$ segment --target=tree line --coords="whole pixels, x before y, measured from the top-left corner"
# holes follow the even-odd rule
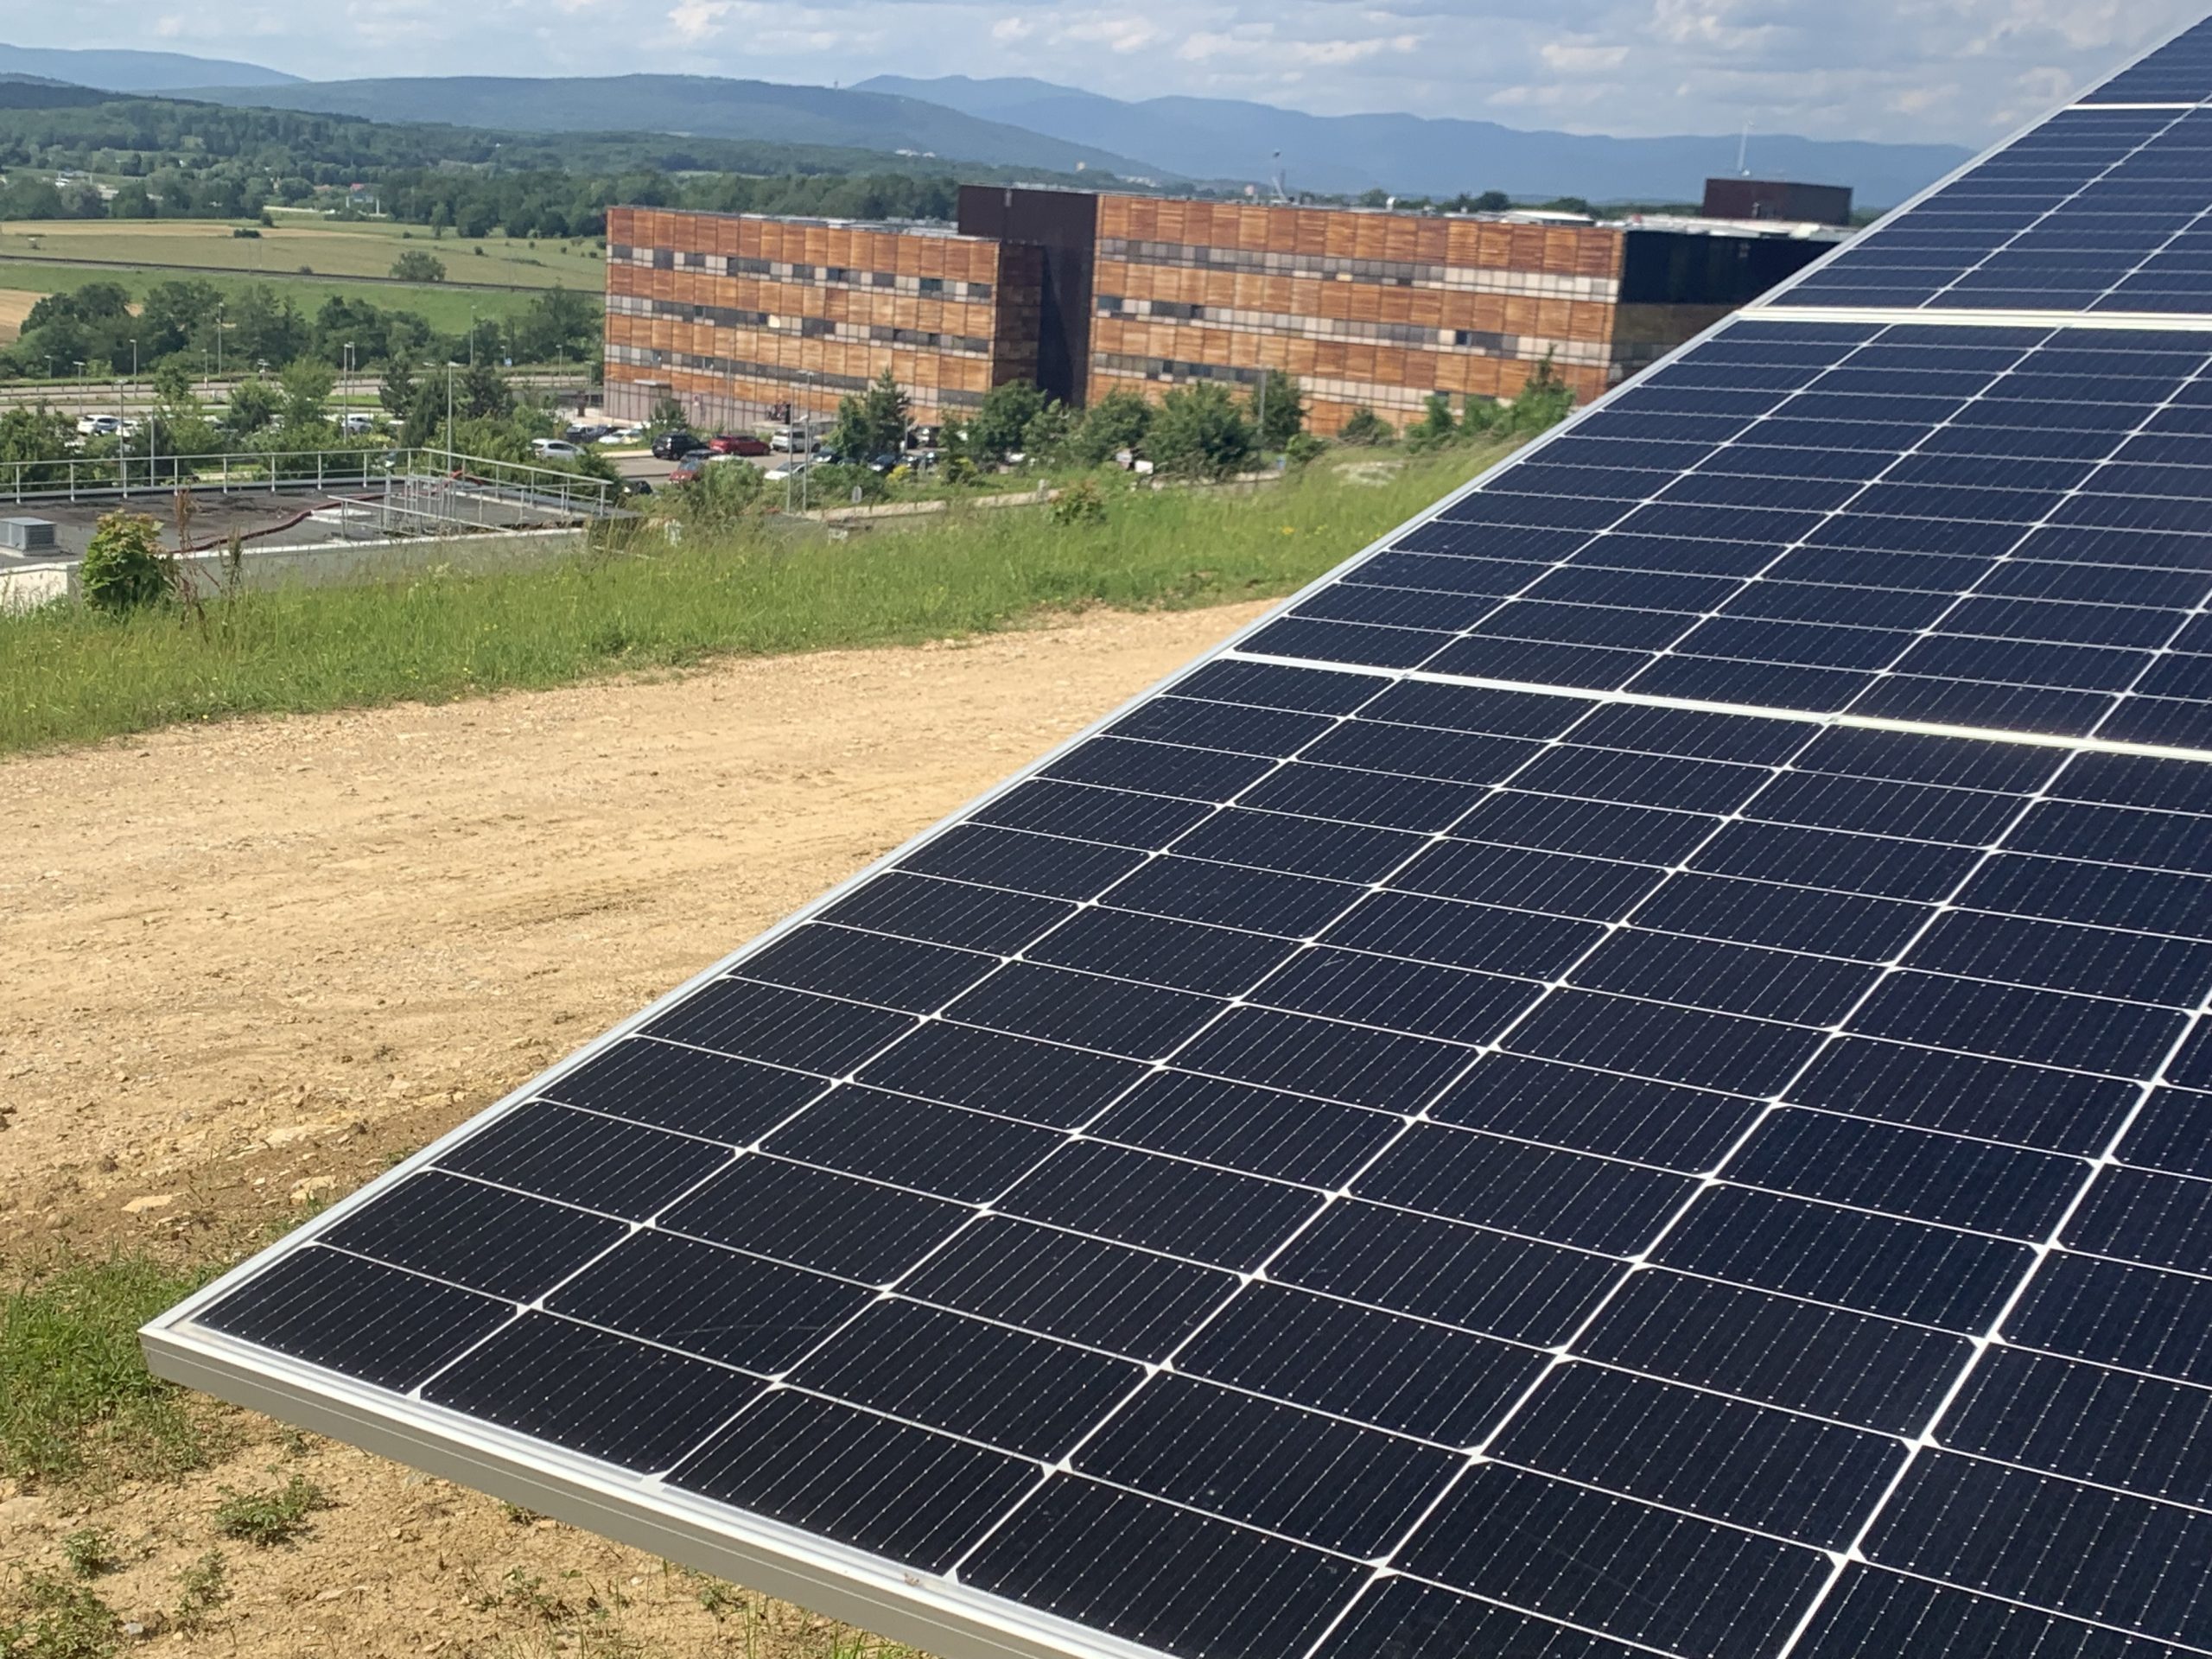
[[[467,360],[543,363],[595,360],[600,349],[601,308],[597,296],[561,288],[540,291],[516,318],[480,318],[472,330],[457,334],[438,330],[416,312],[334,295],[309,314],[272,283],[255,283],[230,296],[206,280],[180,279],[151,283],[133,315],[131,290],[119,282],[97,281],[41,298],[27,315],[17,342],[0,352],[0,376],[111,378],[136,361],[143,372],[174,359],[189,373],[262,366],[280,370],[299,360],[370,368],[392,362]]]

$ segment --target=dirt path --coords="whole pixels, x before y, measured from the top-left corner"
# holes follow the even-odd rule
[[[0,762],[0,1270],[59,1242],[92,1253],[124,1243],[205,1261],[246,1249],[310,1203],[346,1191],[975,794],[1255,614],[1246,607],[1095,619],[959,645],[751,661],[677,680],[168,732],[80,753]],[[491,1503],[319,1441],[301,1465],[340,1500],[306,1543],[268,1551],[228,1547],[233,1600],[206,1632],[163,1649],[262,1655],[554,1652],[619,1637],[654,1652],[703,1653],[742,1642],[743,1611],[701,1606],[697,1585],[641,1556],[563,1529],[512,1523]],[[261,1430],[238,1459],[182,1484],[125,1488],[93,1508],[67,1494],[0,1495],[0,1560],[57,1560],[60,1535],[97,1523],[128,1542],[132,1562],[100,1592],[132,1618],[175,1599],[175,1573],[207,1548],[218,1485],[263,1485],[289,1471],[278,1443]],[[772,1611],[769,1649],[822,1654],[830,1637],[787,1611]],[[612,1614],[553,1618],[533,1599],[590,1597]]]

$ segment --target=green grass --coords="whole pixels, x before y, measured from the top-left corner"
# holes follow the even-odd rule
[[[588,239],[510,240],[500,233],[468,242],[451,234],[435,240],[427,227],[383,221],[336,221],[279,213],[274,227],[260,227],[257,237],[233,237],[236,222],[188,219],[10,221],[0,226],[0,257],[21,260],[95,260],[185,270],[281,275],[308,264],[317,276],[384,277],[400,252],[426,251],[446,264],[448,280],[533,289],[560,285],[598,289],[603,280],[604,259]]]
[[[454,289],[440,284],[411,284],[301,276],[279,270],[261,276],[217,271],[188,271],[143,266],[129,269],[11,259],[0,253],[0,288],[38,295],[72,291],[91,282],[113,282],[124,286],[137,302],[154,283],[174,280],[205,281],[232,302],[255,283],[266,283],[309,317],[330,297],[369,302],[384,309],[415,312],[438,331],[457,334],[467,329],[474,317],[503,319],[521,315],[535,296],[526,290],[494,292]]]
[[[925,526],[795,543],[748,530],[720,542],[696,536],[674,548],[645,537],[635,553],[585,556],[534,570],[255,594],[208,606],[205,624],[162,611],[114,621],[72,607],[0,619],[0,752],[59,746],[173,723],[254,713],[301,712],[556,685],[613,672],[690,666],[720,656],[767,654],[973,635],[1084,606],[1188,607],[1285,594],[1341,561],[1495,459],[1496,451],[1471,451],[1404,466],[1369,482],[1328,467],[1257,491],[1109,492],[1104,524],[1056,527],[1041,511],[1006,509],[955,513]]]
[[[205,1281],[207,1273],[174,1269],[142,1255],[98,1261],[66,1260],[33,1274],[0,1299],[0,1474],[27,1482],[67,1481],[99,1476],[151,1477],[181,1472],[202,1465],[210,1450],[180,1390],[152,1376],[143,1361],[136,1332],[140,1325]]]

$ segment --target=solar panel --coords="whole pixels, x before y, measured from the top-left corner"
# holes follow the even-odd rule
[[[149,1326],[158,1370],[951,1656],[1779,1659],[1982,1654],[2117,1659],[2212,1652],[2212,273],[2192,288],[2183,235],[2212,206],[2192,145],[2212,78],[2212,34],[2193,30],[1306,591],[1272,617]]]

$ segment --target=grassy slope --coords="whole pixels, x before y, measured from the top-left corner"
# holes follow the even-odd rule
[[[67,607],[0,620],[0,752],[79,742],[165,724],[254,712],[298,712],[556,684],[622,670],[685,665],[724,654],[759,654],[952,637],[1003,627],[1044,611],[1086,606],[1193,605],[1286,593],[1350,556],[1496,457],[1489,451],[1408,466],[1379,483],[1355,481],[1330,468],[1257,493],[1182,491],[1114,495],[1104,525],[1061,528],[1027,509],[963,515],[933,527],[789,547],[759,533],[639,556],[594,557],[525,572],[257,595],[212,608],[205,628],[162,612],[118,622]]]
[[[305,264],[318,276],[384,277],[402,251],[427,251],[446,264],[448,280],[532,289],[560,285],[597,291],[603,284],[603,259],[584,241],[512,242],[498,233],[471,243],[453,237],[434,241],[425,228],[379,222],[292,221],[281,214],[275,228],[262,230],[258,238],[235,238],[232,222],[184,219],[12,221],[0,227],[0,258],[13,260],[98,260],[155,266],[278,275],[295,274]]]

